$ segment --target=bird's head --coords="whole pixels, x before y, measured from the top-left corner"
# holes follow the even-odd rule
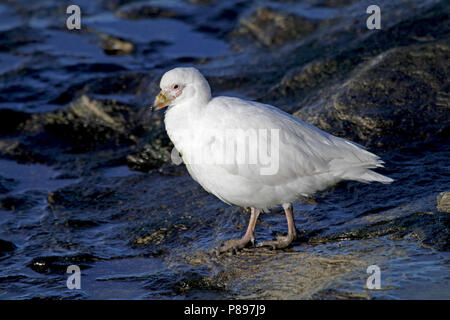
[[[187,68],[175,68],[165,73],[161,79],[160,84],[161,91],[155,99],[153,107],[157,110],[167,107],[172,107],[186,102],[192,99],[195,99],[196,104],[199,105],[208,103],[211,98],[211,91],[208,82],[200,72],[194,68],[191,67]]]

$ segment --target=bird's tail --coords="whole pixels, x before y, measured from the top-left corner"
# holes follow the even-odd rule
[[[343,178],[347,180],[353,180],[366,183],[375,182],[379,182],[384,184],[388,184],[393,182],[394,180],[393,179],[375,172],[371,170],[365,169],[364,168],[364,172],[358,171],[352,173],[351,171],[344,174]]]
[[[332,161],[331,163],[335,176],[341,179],[346,180],[352,180],[361,182],[366,183],[375,182],[379,182],[384,184],[388,184],[393,182],[394,180],[388,177],[378,173],[371,170],[372,169],[380,167],[384,167],[383,164],[384,163],[379,157],[364,150],[364,152],[370,157],[364,162],[348,162],[348,160],[341,160],[343,159]]]

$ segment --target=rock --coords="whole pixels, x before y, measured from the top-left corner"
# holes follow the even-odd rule
[[[113,188],[109,187],[96,185],[95,180],[89,180],[82,184],[78,184],[54,191],[48,193],[47,198],[47,202],[52,210],[80,208],[95,210],[93,209],[99,210],[118,203],[120,199]]]
[[[371,147],[398,148],[416,142],[427,142],[448,136],[450,120],[448,116],[448,110],[450,106],[449,85],[447,79],[450,69],[447,62],[450,51],[450,46],[447,40],[397,48],[384,52],[357,66],[343,83],[318,91],[315,102],[298,110],[295,115],[335,135],[351,138],[355,141]],[[300,74],[298,84],[306,83]]]
[[[155,119],[145,129],[146,132],[142,139],[141,143],[137,145],[137,150],[129,154],[126,159],[128,165],[130,169],[145,172],[158,168],[171,162],[171,152],[173,148],[173,145],[166,133],[164,127],[164,122],[160,119]]]
[[[194,273],[186,273],[183,278],[178,281],[174,286],[174,290],[177,294],[184,295],[189,295],[190,291],[199,290],[210,291],[215,292],[226,291],[226,286],[220,279],[212,277],[199,275]]]
[[[96,261],[103,260],[90,254],[77,254],[79,255],[63,256],[50,256],[38,257],[33,259],[28,263],[28,267],[32,269],[33,271],[44,274],[54,273],[65,274],[67,270],[67,267],[74,264],[80,267],[80,269],[84,269],[88,268],[90,264]]]
[[[24,195],[10,195],[0,198],[0,209],[4,210],[13,211],[24,210],[29,209],[36,205],[37,201],[33,199],[32,195],[26,194],[22,194]]]
[[[36,29],[29,26],[22,26],[18,27],[8,30],[2,30],[2,36],[0,39],[0,51],[5,51],[10,52],[8,51],[14,50],[21,46],[38,42],[44,40],[44,35]]]
[[[71,86],[61,93],[58,97],[51,101],[51,103],[60,104],[67,104],[85,95],[90,96],[100,95],[104,96],[111,95],[115,97],[122,95],[150,96],[154,94],[156,95],[158,91],[157,77],[153,73],[127,72],[113,72],[113,73],[103,77],[97,77]],[[112,68],[109,65],[105,68]]]
[[[317,23],[313,20],[298,16],[294,14],[278,12],[271,8],[267,7],[260,7],[248,18],[241,19],[239,27],[231,34],[234,36],[241,36],[250,35],[255,38],[260,43],[266,46],[282,45],[287,42],[300,39],[309,35],[316,29]]]
[[[105,53],[109,55],[127,55],[132,53],[134,49],[134,44],[125,40],[101,33],[99,35],[102,40],[102,42],[101,46]]]
[[[157,143],[149,143],[144,145],[141,149],[127,156],[127,163],[130,169],[145,172],[147,172],[154,169],[159,168],[165,164],[170,163],[170,152],[169,148],[164,147]]]
[[[14,179],[10,178],[7,178],[0,176],[0,194],[2,194],[10,192],[12,189],[17,183]]]
[[[417,212],[402,217],[380,221],[367,225],[362,228],[348,230],[341,233],[336,233],[328,236],[321,234],[310,238],[309,243],[313,244],[324,243],[348,240],[356,240],[376,238],[388,236],[393,240],[409,238],[410,239],[417,239],[422,246],[436,249],[442,251],[450,251],[450,239],[448,236],[448,230],[450,222],[450,217],[441,213],[423,212]]]
[[[295,112],[298,108],[299,103],[315,103],[315,98],[308,100],[308,98],[321,89],[327,90],[335,81],[344,79],[344,75],[354,66],[352,60],[338,55],[332,58],[314,60],[302,66],[291,69],[284,75],[279,83],[270,90],[267,93],[262,99],[268,103],[273,103],[279,105],[284,110],[288,112]]]
[[[8,109],[0,109],[0,134],[4,135],[14,133],[20,125],[29,119],[30,115],[26,113],[14,110]]]
[[[15,139],[6,139],[4,140],[0,140],[0,156],[3,158],[15,160],[24,163],[42,163],[51,164],[55,162],[50,158],[32,149],[36,146],[29,145]]]
[[[334,8],[347,6],[354,3],[358,1],[359,0],[307,0],[307,2],[308,2],[315,6],[321,7],[325,7]]]
[[[440,193],[437,197],[437,210],[441,212],[443,212],[450,213],[450,192],[448,191]]]
[[[12,242],[0,239],[0,259],[2,259],[11,254],[16,248],[16,246]]]
[[[147,19],[170,18],[175,19],[184,20],[189,16],[185,14],[192,8],[188,4],[182,3],[173,3],[169,2],[165,3],[153,3],[155,4],[145,2],[141,3],[137,2],[138,3],[132,3],[121,7],[115,11],[116,16],[121,18],[132,19]]]
[[[54,112],[41,113],[32,116],[30,120],[25,123],[23,127],[23,132],[30,135],[34,134],[37,143],[46,145],[62,144],[71,149],[71,152],[83,152],[97,148],[104,144],[120,145],[123,144],[134,144],[135,138],[130,132],[135,124],[133,117],[134,113],[130,107],[111,101],[103,101],[90,99],[86,96],[83,96],[68,107]]]

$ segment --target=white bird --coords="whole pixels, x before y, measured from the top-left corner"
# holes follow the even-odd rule
[[[154,104],[156,110],[168,107],[165,113],[165,125],[168,135],[181,156],[191,176],[207,191],[213,194],[226,203],[252,209],[246,234],[240,240],[231,240],[217,249],[219,253],[238,250],[254,243],[254,230],[259,214],[266,209],[280,205],[284,208],[288,226],[288,234],[273,241],[260,242],[257,246],[269,246],[273,248],[286,248],[296,239],[297,233],[294,220],[292,203],[302,197],[308,196],[334,185],[342,180],[353,180],[367,183],[373,181],[384,183],[392,183],[392,179],[370,170],[384,165],[379,157],[365,150],[360,145],[329,134],[273,106],[226,96],[212,98],[210,86],[202,74],[196,68],[176,68],[165,73],[160,82],[161,91],[156,98]],[[252,158],[252,149],[258,156],[265,155],[266,164],[260,159]]]

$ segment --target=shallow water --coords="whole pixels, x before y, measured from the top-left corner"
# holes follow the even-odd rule
[[[236,255],[216,257],[212,250],[223,241],[241,236],[245,231],[249,215],[241,209],[226,205],[205,191],[189,177],[183,166],[168,165],[148,173],[132,172],[123,160],[107,165],[93,165],[86,171],[91,155],[71,154],[61,150],[54,158],[67,157],[69,163],[24,163],[11,159],[0,159],[0,191],[4,183],[7,189],[0,194],[0,239],[13,244],[13,248],[0,246],[0,299],[52,298],[57,299],[241,299],[450,299],[448,236],[448,214],[436,212],[436,195],[449,189],[450,151],[446,143],[400,150],[377,151],[386,162],[386,168],[380,171],[396,180],[392,185],[343,183],[317,197],[315,202],[294,204],[297,227],[304,237],[290,249],[278,252],[262,249],[246,249]],[[119,78],[123,71],[148,73],[150,78],[143,84],[94,90],[91,96],[115,99],[140,107],[152,100],[156,83],[162,71],[174,66],[197,64],[215,81],[219,92],[255,99],[262,98],[281,72],[270,61],[293,49],[291,44],[278,48],[262,48],[233,41],[228,32],[257,5],[250,1],[217,2],[208,7],[182,1],[163,2],[174,16],[131,19],[117,13],[133,9],[134,1],[78,1],[83,11],[81,32],[65,30],[65,7],[70,1],[19,1],[0,4],[0,29],[3,35],[0,45],[0,108],[35,113],[59,109],[80,95],[74,87],[102,77]],[[345,1],[352,4],[340,7],[315,5],[313,0],[300,3],[265,1],[267,5],[312,19],[337,21],[334,27],[356,18],[358,8],[365,8],[367,1]],[[309,38],[295,42],[298,61],[307,61],[323,48],[346,47],[348,38],[345,34],[326,38],[328,28]],[[275,233],[287,231],[284,215],[275,210],[261,216],[256,232],[257,241],[271,239]],[[386,24],[393,24],[404,16],[412,16],[424,9],[411,0],[397,4],[381,1],[393,10]],[[133,53],[110,55],[102,49],[100,33],[133,43]],[[374,264],[381,268],[381,290],[366,289],[367,267]],[[69,290],[66,286],[68,265],[81,266],[81,290]],[[216,79],[231,75],[249,77],[244,85],[223,84]],[[428,7],[438,1],[424,1],[422,5]],[[108,159],[107,151],[94,155]]]

